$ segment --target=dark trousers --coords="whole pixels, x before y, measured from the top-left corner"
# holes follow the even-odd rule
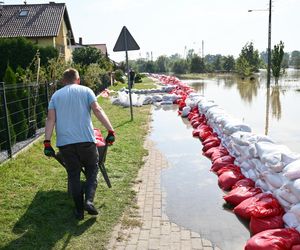
[[[70,183],[72,195],[75,205],[78,210],[81,210],[83,206],[83,190],[85,194],[85,200],[88,201],[93,202],[97,186],[98,162],[99,157],[97,149],[95,143],[89,142],[85,142],[84,143],[80,143],[70,144],[58,148],[65,162],[68,175],[68,179]],[[81,168],[83,167],[85,171],[86,179],[84,190],[80,180]]]

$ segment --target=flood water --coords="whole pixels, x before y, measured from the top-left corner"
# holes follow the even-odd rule
[[[159,107],[153,107],[152,131],[150,137],[156,144],[157,148],[164,154],[168,161],[168,167],[161,172],[161,182],[166,195],[166,213],[172,222],[198,233],[203,237],[213,242],[213,244],[223,250],[241,250],[250,236],[247,223],[240,221],[230,209],[226,207],[223,198],[224,192],[218,187],[216,175],[209,171],[211,164],[210,160],[202,156],[202,146],[199,140],[192,137],[192,128],[187,120],[177,115],[177,105]],[[257,134],[267,134],[278,143],[288,146],[291,150],[300,153],[300,120],[297,109],[300,105],[300,75],[298,71],[291,71],[285,78],[280,81],[276,87],[273,83],[268,94],[266,87],[266,80],[263,75],[256,81],[249,82],[241,81],[229,76],[219,76],[204,80],[191,81],[193,80],[184,81],[207,98],[213,100],[234,117],[240,119],[251,126],[253,132]]]

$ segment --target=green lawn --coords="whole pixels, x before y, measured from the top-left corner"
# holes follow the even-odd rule
[[[100,97],[99,102],[109,117],[116,131],[116,141],[114,145],[109,147],[106,162],[106,166],[112,185],[111,190],[107,187],[101,175],[95,199],[95,204],[101,214],[95,217],[86,214],[84,220],[79,222],[74,219],[72,210],[74,205],[67,193],[66,173],[63,167],[53,159],[43,156],[43,137],[27,150],[16,157],[0,166],[0,249],[104,249],[113,227],[119,220],[125,209],[132,206],[135,194],[131,188],[137,175],[138,170],[143,164],[143,158],[147,153],[143,146],[144,139],[147,134],[150,117],[150,106],[145,106],[133,109],[134,120],[130,122],[130,109],[117,106],[113,106],[108,99]],[[102,129],[105,136],[106,134],[101,124],[94,119],[94,126]],[[154,87],[153,82],[144,79],[145,83]]]

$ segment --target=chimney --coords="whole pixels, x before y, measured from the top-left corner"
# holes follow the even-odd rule
[[[79,45],[82,45],[82,37],[79,37]]]

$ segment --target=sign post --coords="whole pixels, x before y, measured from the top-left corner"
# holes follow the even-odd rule
[[[128,30],[124,25],[113,49],[114,52],[123,51],[125,51],[126,59],[126,66],[128,82],[129,96],[130,106],[131,118],[131,122],[133,119],[132,101],[131,92],[131,88],[129,71],[128,60],[128,51],[131,50],[139,50],[140,48]]]

